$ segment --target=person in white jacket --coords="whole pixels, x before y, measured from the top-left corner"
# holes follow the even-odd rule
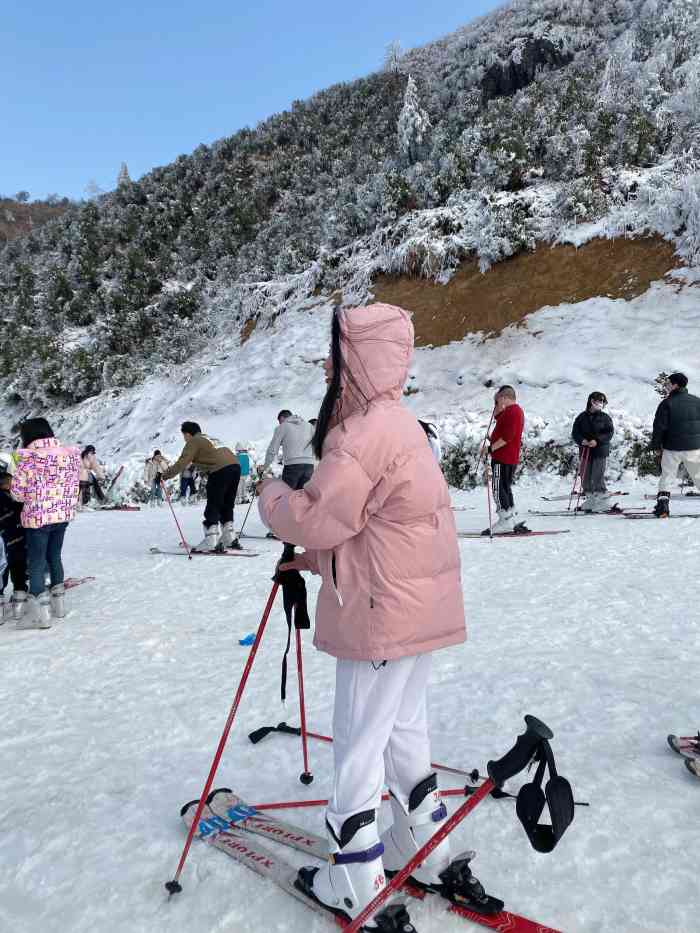
[[[311,478],[314,471],[315,460],[312,444],[314,428],[308,421],[284,408],[278,415],[278,424],[266,453],[263,470],[267,471],[282,448],[283,464],[282,480],[294,490],[302,489]],[[285,543],[282,560],[292,560],[294,553],[294,545]]]

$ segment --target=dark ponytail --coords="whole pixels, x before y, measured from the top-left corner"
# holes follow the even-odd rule
[[[341,378],[343,366],[341,343],[340,321],[337,307],[332,317],[331,344],[332,378],[325,395],[319,412],[314,435],[312,439],[312,448],[317,459],[321,459],[324,444],[336,406],[341,395]]]

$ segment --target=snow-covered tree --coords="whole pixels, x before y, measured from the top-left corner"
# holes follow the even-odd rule
[[[401,44],[398,40],[394,40],[386,46],[384,65],[384,71],[391,73],[399,73],[402,69],[401,61],[403,57],[403,52]]]
[[[403,106],[398,119],[398,135],[399,153],[411,163],[416,161],[420,158],[431,124],[428,114],[421,107],[415,80],[409,75],[404,96]]]
[[[121,185],[129,183],[131,181],[128,169],[126,162],[122,162],[118,173],[117,182],[117,187],[120,187]]]

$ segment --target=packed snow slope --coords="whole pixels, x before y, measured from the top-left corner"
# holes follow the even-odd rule
[[[597,298],[575,304],[544,308],[492,338],[479,333],[441,347],[416,349],[405,400],[419,416],[439,422],[448,443],[483,435],[492,406],[493,384],[514,384],[527,415],[528,442],[543,444],[550,440],[566,444],[574,416],[583,409],[590,390],[605,391],[617,429],[611,466],[620,471],[624,453],[651,423],[658,400],[652,383],[659,372],[687,371],[694,391],[694,373],[700,382],[700,306],[697,274],[682,269],[631,301]],[[261,459],[281,408],[289,408],[309,418],[316,415],[325,388],[321,363],[329,352],[330,306],[313,299],[264,326],[260,325],[241,347],[236,337],[185,372],[175,371],[170,379],[152,377],[141,387],[120,393],[106,393],[52,417],[54,428],[64,441],[93,445],[113,469],[127,463],[118,488],[126,495],[133,480],[141,475],[144,458],[158,448],[171,457],[179,453],[183,442],[179,429],[182,420],[195,420],[213,437],[232,445],[239,441],[250,442]],[[2,431],[8,434],[17,411],[6,411]]]
[[[249,650],[237,644],[260,620],[280,544],[249,539],[261,555],[255,559],[162,557],[148,554],[149,545],[177,548],[177,533],[167,508],[128,513],[81,514],[66,535],[66,572],[98,579],[67,593],[68,618],[48,631],[19,632],[9,623],[0,628],[0,741],[3,792],[0,798],[0,928],[6,933],[265,933],[317,933],[334,928],[221,853],[195,840],[182,878],[184,891],[169,902],[162,883],[172,878],[185,837],[178,809],[200,793]],[[698,727],[697,681],[691,663],[700,649],[696,578],[700,521],[646,522],[604,517],[532,520],[533,528],[571,528],[571,534],[551,538],[460,542],[469,635],[466,645],[436,653],[429,696],[433,759],[458,767],[481,769],[510,746],[528,712],[543,718],[552,728],[559,769],[573,784],[576,799],[587,802],[552,855],[535,854],[515,816],[513,801],[486,798],[454,834],[454,851],[477,849],[475,869],[490,891],[504,898],[509,908],[567,933],[676,933],[697,928],[700,906],[695,855],[700,784],[666,746],[666,732],[690,734]],[[286,708],[279,704],[279,673],[287,629],[279,603],[274,609],[217,778],[253,803],[326,797],[331,788],[332,751],[324,745],[310,746],[314,784],[302,787],[300,742],[276,735],[253,747],[246,734],[260,725],[299,721],[293,659]],[[310,727],[322,733],[331,730],[333,659],[313,650],[307,633],[305,643],[306,702]],[[411,915],[420,933],[455,933],[470,927],[438,905],[410,903]],[[483,489],[455,499],[477,510],[456,512],[460,529],[481,529],[487,520]],[[537,495],[565,491],[564,483],[548,480],[518,495],[521,510],[542,504]],[[284,811],[287,817],[322,833],[323,812],[315,810]],[[189,538],[199,534],[199,509],[177,509]],[[638,485],[624,504],[638,504],[652,485]],[[443,774],[442,787],[459,787],[459,781]],[[256,515],[249,530],[262,531]]]

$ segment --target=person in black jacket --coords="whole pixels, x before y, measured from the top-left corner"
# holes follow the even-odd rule
[[[4,542],[7,559],[7,566],[0,577],[0,625],[12,613],[18,620],[22,608],[27,598],[27,569],[25,533],[21,523],[22,504],[13,499],[10,494],[11,474],[5,463],[0,460],[0,535]],[[12,609],[4,591],[11,577],[13,586]]]
[[[688,393],[688,378],[682,373],[673,373],[667,380],[668,395],[658,406],[654,420],[652,438],[650,446],[661,458],[661,472],[655,513],[658,518],[665,518],[669,516],[670,491],[680,465],[684,465],[694,483],[700,486],[700,398]]]
[[[613,421],[603,408],[609,403],[604,393],[595,391],[589,395],[586,410],[576,417],[572,430],[572,439],[579,445],[581,458],[588,452],[585,471],[583,477],[583,490],[586,496],[583,507],[585,511],[601,512],[607,509],[605,474],[610,448],[610,442],[614,434]]]

